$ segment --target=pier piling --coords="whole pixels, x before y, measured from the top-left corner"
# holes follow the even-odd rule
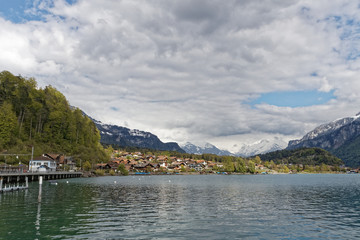
[[[82,173],[80,172],[73,172],[71,173],[67,172],[53,171],[48,172],[19,172],[7,173],[9,172],[4,173],[0,172],[0,193],[10,191],[18,190],[23,189],[27,189],[29,186],[29,181],[39,181],[39,184],[46,180],[56,179],[73,178],[81,177]]]
[[[39,189],[38,202],[40,203],[41,202],[42,194],[42,190],[43,176],[39,176]]]

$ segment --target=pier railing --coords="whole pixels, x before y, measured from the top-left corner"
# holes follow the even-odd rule
[[[11,190],[16,190],[23,189],[27,188],[27,183],[30,181],[42,181],[42,179],[47,180],[52,180],[70,178],[77,178],[82,176],[82,172],[75,172],[53,171],[39,171],[35,172],[27,171],[19,171],[17,172],[0,172],[0,193],[10,189]],[[26,183],[25,186],[21,184]]]
[[[27,168],[21,167],[5,166],[0,166],[0,173],[16,173],[27,172]]]

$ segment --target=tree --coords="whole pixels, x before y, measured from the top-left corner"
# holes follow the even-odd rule
[[[105,152],[100,143],[100,134],[96,127],[95,123],[83,114],[82,110],[70,106],[64,95],[51,86],[48,86],[43,89],[38,89],[35,79],[31,78],[27,79],[20,76],[15,76],[8,72],[0,72],[0,150],[6,147],[9,152],[20,151],[28,152],[21,146],[34,145],[38,155],[48,152],[56,152],[74,156],[75,160],[79,161],[81,159],[87,160],[91,163],[100,162],[107,162],[110,158]]]
[[[328,172],[330,170],[329,166],[323,163],[320,165],[320,170],[323,172]]]
[[[105,150],[106,152],[109,157],[111,157],[114,151],[113,147],[111,145],[106,149]]]
[[[234,172],[235,170],[234,163],[230,160],[226,160],[226,162],[224,164],[224,170],[227,172]]]
[[[85,171],[89,171],[91,169],[91,165],[89,161],[86,161],[83,166],[83,168]]]
[[[254,174],[256,170],[255,167],[255,163],[254,162],[250,160],[248,163],[248,172]]]
[[[118,170],[122,175],[127,176],[129,173],[127,169],[126,169],[124,164],[119,164],[118,169]]]
[[[257,155],[254,159],[254,162],[257,164],[261,164],[261,158],[258,156]]]
[[[236,171],[242,173],[246,173],[246,167],[245,162],[242,158],[238,158],[236,162]]]
[[[290,170],[289,169],[285,164],[283,167],[284,168],[282,168],[284,173],[289,173]]]
[[[272,169],[276,169],[276,165],[272,159],[269,163],[269,168]]]
[[[4,102],[0,108],[0,147],[5,147],[11,140],[12,136],[13,136],[16,129],[17,124],[17,120],[14,112],[13,112],[11,104],[7,102]]]

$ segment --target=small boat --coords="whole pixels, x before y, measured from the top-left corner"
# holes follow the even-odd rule
[[[58,185],[58,182],[56,181],[49,181],[50,185]]]

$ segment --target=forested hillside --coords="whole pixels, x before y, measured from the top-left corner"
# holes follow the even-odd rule
[[[9,72],[5,71],[0,73],[0,151],[8,153],[27,153],[31,152],[31,146],[34,146],[36,156],[45,153],[59,153],[74,157],[77,161],[84,160],[93,162],[100,161],[107,161],[108,157],[100,143],[100,135],[94,123],[87,117],[83,115],[81,110],[76,108],[72,109],[64,96],[52,86],[48,86],[43,89],[37,87],[37,82],[32,78],[28,79],[20,76],[15,76]],[[20,160],[7,157],[7,163],[14,163]],[[22,162],[28,161],[30,157],[19,157]],[[4,156],[0,156],[0,161],[4,160]]]
[[[264,154],[258,156],[264,161],[273,161],[277,164],[281,163],[286,164],[294,164],[315,165],[319,165],[323,164],[335,166],[338,165],[342,165],[343,163],[341,160],[327,151],[319,148],[300,148],[302,149],[288,150],[281,150]]]

